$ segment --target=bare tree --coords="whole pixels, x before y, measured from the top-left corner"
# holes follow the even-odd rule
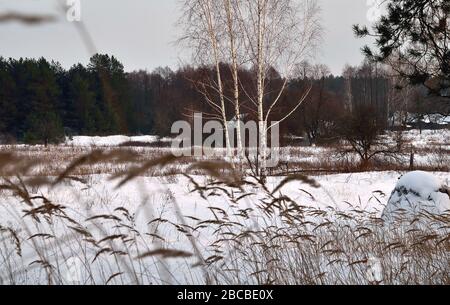
[[[308,0],[302,0],[300,4],[292,0],[223,0],[219,1],[205,0],[183,0],[183,26],[185,30],[185,34],[182,40],[187,41],[193,49],[198,62],[206,63],[216,67],[217,77],[212,83],[204,85],[215,89],[219,95],[219,101],[214,101],[205,94],[205,98],[210,105],[219,112],[224,123],[228,148],[231,143],[227,123],[226,102],[231,102],[234,106],[235,115],[237,122],[239,155],[242,154],[242,141],[240,131],[241,108],[240,97],[242,91],[255,107],[250,107],[256,113],[259,123],[259,134],[261,158],[261,168],[265,167],[267,144],[267,134],[273,126],[269,126],[268,122],[273,111],[279,102],[294,72],[295,65],[311,55],[321,32],[318,18],[319,8],[316,1]],[[255,90],[250,93],[241,84],[239,78],[239,69],[244,66],[252,68],[254,72]],[[224,93],[224,87],[221,76],[221,63],[226,63],[230,65],[233,82],[233,97],[229,98]],[[282,80],[281,84],[274,94],[273,90],[268,90],[270,72],[275,68],[282,73]],[[290,117],[299,107],[309,93],[311,86],[304,94],[300,96],[296,106],[282,117],[278,124]]]
[[[397,133],[394,141],[387,141],[381,135],[385,129],[384,123],[376,114],[376,109],[371,105],[363,105],[354,109],[352,113],[342,117],[338,129],[338,134],[350,145],[350,149],[344,149],[339,152],[343,155],[355,154],[359,157],[361,162],[360,167],[367,170],[372,160],[379,156],[396,160],[400,159],[403,146],[403,142],[402,133]]]
[[[263,172],[265,168],[265,161],[267,157],[267,132],[274,127],[268,124],[272,112],[280,100],[288,84],[289,79],[294,75],[296,65],[310,55],[320,35],[320,26],[318,16],[320,10],[316,1],[304,0],[298,6],[293,0],[241,0],[237,6],[239,14],[238,18],[242,34],[243,44],[246,49],[245,55],[255,71],[256,90],[256,96],[251,98],[252,102],[256,109],[257,117],[259,121],[259,134],[260,164]],[[267,78],[269,73],[274,67],[283,74],[284,79],[276,94],[267,90],[268,83]],[[310,87],[304,95],[300,97],[296,106],[280,119],[278,124],[290,117],[300,106],[312,88]],[[269,94],[275,97],[270,99]]]
[[[230,155],[231,144],[228,126],[228,119],[226,111],[224,88],[222,78],[221,63],[223,60],[220,49],[223,42],[223,26],[220,15],[222,10],[220,1],[206,0],[185,0],[182,5],[183,15],[181,22],[184,29],[184,35],[179,42],[186,43],[193,48],[194,60],[201,65],[211,65],[215,67],[216,79],[198,83],[197,87],[204,97],[206,102],[210,105],[216,114],[210,114],[209,118],[219,119],[223,122],[225,138],[228,155]],[[208,92],[212,90],[215,91],[219,97],[218,101]]]
[[[345,106],[347,111],[351,113],[353,110],[353,105],[352,84],[352,79],[356,74],[356,69],[350,66],[351,65],[346,65],[344,68],[343,75],[345,79],[346,86],[345,87],[346,93],[346,97]]]
[[[331,73],[327,65],[317,64],[310,67],[309,72],[306,76],[309,79],[314,82],[313,87],[309,96],[300,109],[302,116],[302,125],[307,135],[310,145],[314,145],[317,139],[321,136],[324,129],[325,122],[325,118],[328,114],[326,110],[327,107],[328,97],[325,86],[326,79]]]
[[[231,0],[223,0],[224,7],[228,41],[228,47],[231,65],[231,71],[233,82],[233,99],[235,111],[237,138],[238,158],[242,157],[244,152],[243,149],[243,144],[241,130],[241,113],[239,75],[239,68],[242,64],[243,57],[238,53],[243,50],[238,49],[241,39],[237,18],[239,10],[239,2]]]

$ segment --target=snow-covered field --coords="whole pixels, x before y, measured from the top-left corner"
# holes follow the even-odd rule
[[[122,136],[113,136],[111,137],[75,137],[61,145],[50,145],[49,147],[21,145],[0,145],[0,152],[11,153],[25,159],[42,161],[45,166],[36,167],[37,174],[50,175],[56,175],[73,161],[93,151],[100,149],[106,151],[110,151],[118,149],[131,151],[138,154],[138,161],[142,162],[172,153],[172,149],[168,147],[171,140],[166,138],[159,139],[155,136],[130,137]],[[414,150],[414,164],[417,169],[429,171],[450,171],[450,130],[423,131],[421,135],[417,130],[404,132],[404,152],[397,155],[395,159],[381,157],[374,162],[372,170],[378,171],[395,170],[404,171],[410,169],[410,153]],[[304,171],[311,172],[317,171],[333,173],[338,172],[357,172],[360,160],[356,153],[343,155],[339,152],[344,148],[339,145],[333,146],[299,147],[283,147],[279,149],[280,161],[279,167],[273,169],[272,174],[282,174],[288,172]],[[119,164],[115,162],[100,162],[87,166],[80,167],[76,174],[86,175],[93,174],[111,174],[130,166],[130,164]],[[160,170],[160,173],[183,174],[186,169],[186,162],[206,160],[203,158],[186,158],[185,163],[179,163],[175,166],[170,165]],[[393,141],[396,135],[389,133],[385,136],[386,141]],[[151,172],[144,175],[149,176],[159,173]],[[210,157],[209,160],[219,159],[216,157]],[[164,143],[163,147],[158,147],[159,143]],[[133,143],[127,148],[126,143]]]
[[[115,136],[99,137],[79,136],[75,136],[66,140],[65,145],[72,146],[77,146],[82,147],[86,146],[105,147],[110,147],[119,146],[129,142],[137,142],[145,144],[151,144],[160,141],[160,138],[157,136],[135,136],[131,137],[119,135]]]
[[[129,136],[118,135],[114,136],[108,136],[104,137],[94,136],[74,136],[66,140],[65,145],[70,146],[78,146],[82,147],[87,146],[106,147],[119,146],[128,142],[137,142],[145,144],[151,144],[159,141],[164,142],[170,142],[171,138],[161,138],[158,136],[149,135],[139,136]],[[404,137],[407,142],[415,147],[422,148],[426,145],[430,144],[446,146],[450,146],[450,130],[446,129],[440,130],[424,130],[421,132],[418,130],[410,130],[404,132]],[[394,133],[387,132],[387,137],[393,137]]]
[[[446,129],[441,130],[425,130],[421,133],[417,130],[411,130],[404,133],[405,140],[410,143],[413,147],[418,148],[425,148],[430,146],[439,146],[449,148],[450,146],[450,130]]]
[[[262,185],[249,176],[241,186],[226,181],[231,177],[229,171],[210,177],[189,170],[189,162],[176,166],[178,170],[169,175],[161,175],[161,171],[134,171],[133,167],[169,152],[167,148],[132,147],[140,156],[128,164],[115,159],[100,164],[90,163],[81,170],[74,170],[62,180],[54,184],[56,177],[73,160],[102,146],[108,151],[127,142],[153,143],[158,137],[117,137],[102,138],[75,137],[64,145],[49,147],[7,146],[1,150],[17,152],[19,158],[40,159],[43,164],[21,165],[27,174],[18,177],[3,155],[0,161],[3,176],[0,188],[0,283],[17,284],[33,283],[46,284],[201,284],[210,283],[233,284],[366,284],[375,282],[399,284],[410,283],[450,284],[449,215],[445,213],[441,218],[432,218],[433,226],[420,227],[413,219],[410,228],[388,227],[380,219],[394,189],[401,193],[399,178],[407,171],[383,171],[343,174],[303,175],[270,177]],[[433,148],[444,146],[444,157],[448,158],[449,131],[423,132],[407,132],[405,138],[423,151],[422,162],[429,164],[426,153],[433,153]],[[290,148],[283,148],[282,158],[290,162],[319,163],[329,152],[329,148],[321,147]],[[431,171],[438,181],[425,190],[439,184],[450,185],[450,172]],[[403,179],[423,193],[422,184]],[[120,181],[127,178],[131,180],[119,187]],[[412,193],[406,201],[417,195]],[[166,163],[161,169],[170,168]],[[102,158],[96,155],[94,161]]]
[[[202,268],[190,268],[198,262],[198,256],[173,258],[162,260],[152,256],[137,263],[132,260],[144,253],[165,249],[174,249],[188,253],[196,253],[190,238],[194,236],[198,254],[205,258],[217,255],[213,246],[218,238],[217,232],[207,228],[196,229],[209,221],[223,221],[238,222],[249,230],[261,230],[268,225],[284,227],[278,214],[268,215],[256,207],[261,203],[263,190],[257,187],[249,187],[246,191],[251,195],[235,204],[226,196],[211,196],[203,199],[199,192],[193,192],[194,186],[185,176],[176,176],[168,178],[140,177],[118,189],[117,181],[103,175],[93,175],[82,183],[74,181],[64,183],[54,188],[34,188],[30,196],[43,196],[56,205],[64,206],[64,215],[72,220],[67,226],[59,217],[45,219],[48,214],[35,212],[41,223],[35,223],[29,215],[22,219],[23,212],[33,210],[16,197],[3,193],[0,203],[0,223],[13,229],[21,241],[21,257],[1,267],[3,275],[14,273],[14,283],[38,282],[44,284],[48,281],[41,262],[33,264],[43,256],[61,273],[58,277],[59,283],[70,284],[75,282],[104,284],[112,274],[121,274],[109,282],[118,284],[137,283],[204,284],[205,280]],[[401,174],[394,172],[343,174],[312,177],[320,184],[319,188],[297,181],[286,184],[277,194],[288,196],[304,209],[323,214],[316,218],[309,215],[307,219],[316,225],[326,220],[334,221],[342,215],[357,215],[362,212],[367,217],[379,218]],[[82,230],[88,231],[82,238],[97,240],[98,246],[82,245],[82,239],[73,235]],[[9,253],[2,249],[0,254],[14,256],[14,239],[8,242],[4,234],[3,244],[8,245]],[[266,186],[272,191],[283,178],[269,178]],[[450,173],[434,173],[440,180],[449,183]],[[347,258],[347,263],[368,257],[366,253]],[[121,256],[124,262],[113,260],[114,254],[122,252],[131,254]],[[200,184],[209,182],[202,176],[194,176],[195,181]],[[234,217],[239,212],[248,211],[249,218]],[[253,280],[242,278],[242,283],[257,283]],[[448,251],[442,259],[449,261]],[[132,276],[135,272],[140,276],[137,280]],[[57,242],[52,236],[59,237],[61,241]],[[133,240],[130,244],[125,243],[126,239]],[[87,263],[91,264],[88,269],[83,266]],[[3,281],[10,282],[8,278],[3,277]],[[374,248],[372,255],[378,255]]]

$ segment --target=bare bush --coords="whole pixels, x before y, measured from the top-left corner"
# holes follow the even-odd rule
[[[371,161],[376,157],[380,155],[394,159],[399,158],[396,156],[402,152],[403,144],[401,133],[396,134],[395,143],[390,143],[381,137],[381,135],[384,129],[384,125],[375,114],[375,109],[370,106],[360,106],[357,110],[342,118],[338,130],[338,134],[350,144],[351,149],[343,149],[342,154],[355,153],[360,157],[361,163],[361,168],[365,169],[369,167]]]

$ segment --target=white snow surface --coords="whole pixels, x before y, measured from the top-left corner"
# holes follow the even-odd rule
[[[122,144],[129,142],[154,143],[160,140],[158,136],[132,136],[132,137],[120,135],[116,135],[114,136],[101,137],[97,136],[93,137],[87,136],[75,136],[71,139],[67,139],[65,144],[69,146],[95,146],[104,147],[119,146]]]
[[[420,213],[441,214],[450,210],[450,198],[439,191],[444,187],[445,183],[432,174],[420,171],[416,171],[404,175],[398,182],[393,192],[383,213],[383,218],[386,222],[401,218],[410,219],[417,217]]]
[[[77,221],[89,227],[90,231],[99,239],[104,238],[103,234],[94,227],[86,219],[95,215],[114,214],[117,208],[125,208],[133,214],[135,224],[139,232],[156,232],[166,240],[161,244],[150,245],[150,250],[159,248],[163,245],[169,248],[192,251],[189,240],[171,225],[148,224],[153,220],[160,217],[176,223],[177,218],[174,206],[177,202],[184,217],[193,217],[203,220],[212,219],[211,208],[219,208],[224,210],[230,215],[236,211],[226,199],[218,197],[213,200],[205,200],[196,192],[191,192],[193,187],[186,177],[178,176],[167,179],[155,177],[140,177],[118,189],[117,182],[104,175],[94,175],[89,177],[87,186],[76,181],[64,183],[53,188],[34,189],[32,195],[44,194],[54,202],[63,204],[70,215]],[[387,199],[384,194],[388,194],[398,180],[399,174],[395,172],[369,172],[357,174],[342,174],[312,177],[322,186],[318,189],[298,182],[292,182],[285,185],[281,191],[303,206],[339,212],[360,209],[370,212],[379,217],[385,206]],[[200,269],[190,270],[189,266],[196,263],[195,257],[186,261],[178,260],[171,261],[169,268],[171,276],[167,282],[160,282],[157,260],[151,258],[147,261],[149,270],[155,274],[155,278],[150,278],[148,283],[161,283],[178,284],[203,283]],[[0,224],[5,224],[19,230],[23,221],[28,224],[29,229],[34,227],[29,218],[22,218],[23,202],[5,193],[0,199]],[[426,173],[413,173],[402,178],[398,184],[413,187],[419,186],[421,193],[425,195],[435,189],[437,179],[448,182],[450,177],[449,173],[434,173],[438,178],[429,179],[424,186],[417,180],[430,177]],[[26,273],[17,277],[17,283],[27,283],[28,278],[32,278],[34,283],[46,283],[45,275],[38,272],[38,268],[27,267]],[[197,232],[196,241],[205,257],[211,255],[207,247],[215,238],[212,232]],[[95,283],[102,283],[106,280],[102,274],[104,264],[113,258],[104,256],[96,261],[93,267]],[[47,229],[38,228],[33,234],[45,232],[56,232],[62,236],[66,230],[59,221],[51,224],[44,224]],[[27,266],[36,260],[32,247],[24,246],[21,265]],[[255,194],[240,203],[241,208],[252,208],[257,202],[259,190],[255,189]],[[255,220],[263,222],[267,220],[256,209],[252,214],[253,220],[246,224],[250,228],[255,225]],[[68,257],[78,250],[75,243],[69,239],[64,247]],[[281,182],[282,177],[273,177],[268,179],[267,187],[272,190]],[[58,255],[52,263],[65,265],[64,258]],[[111,225],[105,225],[107,232],[117,232]],[[197,176],[194,180],[206,182],[207,177]],[[99,249],[90,249],[89,256],[93,257]],[[189,225],[195,226],[195,221],[185,218]],[[110,274],[118,272],[115,268],[106,270]],[[125,283],[132,283],[133,279],[125,278]],[[6,270],[4,266],[0,266],[0,274]],[[27,236],[25,231],[22,236]]]

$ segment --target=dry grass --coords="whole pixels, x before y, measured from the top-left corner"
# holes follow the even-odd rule
[[[35,161],[9,154],[0,155],[0,169],[3,174],[0,191],[10,217],[15,223],[0,223],[0,281],[5,284],[70,284],[74,263],[77,279],[82,279],[81,284],[371,284],[450,284],[450,252],[450,214],[437,217],[426,215],[422,220],[389,227],[373,214],[356,209],[346,213],[331,208],[323,210],[307,207],[281,193],[285,184],[295,182],[320,187],[314,180],[299,174],[289,176],[271,191],[259,178],[237,173],[227,163],[201,162],[188,165],[187,161],[165,156],[145,160],[133,151],[92,151],[76,159],[56,176],[29,175],[39,168],[46,168],[45,160]],[[147,227],[138,227],[136,219],[137,212],[118,207],[101,215],[94,215],[90,207],[86,206],[86,217],[82,220],[63,198],[58,200],[37,194],[44,187],[89,188],[88,176],[79,176],[80,167],[94,167],[100,164],[114,164],[116,168],[113,177],[119,186],[129,182],[141,175],[169,166],[179,166],[178,161],[186,166],[185,175],[190,179],[193,190],[212,203],[220,197],[229,207],[226,211],[218,207],[210,209],[210,217],[205,219],[183,215],[182,209],[169,189],[163,198],[151,198],[151,190],[142,190],[142,201]],[[153,210],[151,200],[162,200],[173,206],[175,220],[168,220]],[[173,231],[188,241],[183,248],[174,248]],[[208,183],[202,184],[190,174],[201,172],[209,176]],[[112,198],[100,197],[108,207]],[[367,272],[379,273],[373,280]],[[259,194],[257,199],[249,195],[251,191]],[[208,243],[204,244],[204,236],[208,236]],[[14,175],[5,175],[15,169]],[[126,164],[121,172],[120,164]]]
[[[126,143],[119,148],[65,146],[61,145],[47,147],[18,145],[0,146],[0,153],[12,153],[23,161],[41,160],[40,165],[33,168],[34,172],[28,174],[40,176],[57,176],[62,168],[67,167],[70,163],[88,153],[98,150],[106,152],[119,150],[134,155],[132,159],[123,160],[121,163],[108,159],[88,164],[80,164],[73,173],[74,175],[85,176],[97,174],[114,174],[124,171],[131,166],[136,166],[143,162],[164,156],[170,153],[171,149],[166,147],[140,146],[135,143]],[[365,167],[361,168],[359,158],[354,154],[342,154],[341,152],[346,149],[345,143],[336,144],[323,147],[284,147],[280,149],[280,166],[269,170],[270,175],[281,175],[294,174],[300,172],[312,174],[343,173],[351,173],[365,171],[404,171],[410,169],[410,162],[411,140],[406,140],[404,152],[391,156],[379,156],[375,158]],[[450,171],[450,148],[448,144],[442,145],[432,144],[434,140],[430,137],[429,145],[414,147],[415,157],[415,169],[433,171]],[[183,174],[190,163],[201,161],[206,158],[186,157],[174,164],[169,164],[165,167],[160,169],[153,169],[144,173],[145,176],[158,176]],[[210,157],[209,161],[220,161],[221,158]],[[243,170],[249,170],[248,164],[243,164]]]

